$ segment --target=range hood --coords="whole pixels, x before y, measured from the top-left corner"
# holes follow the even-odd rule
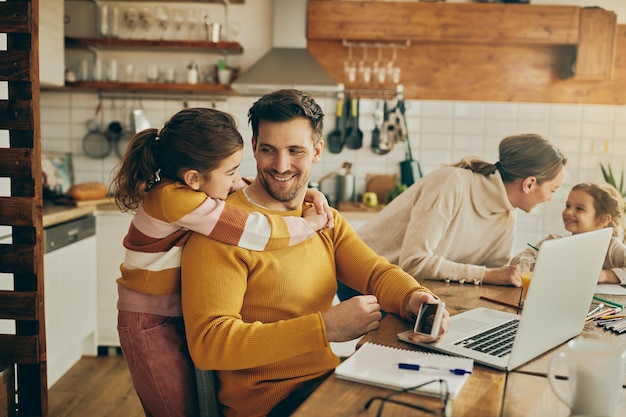
[[[232,89],[242,94],[249,95],[262,95],[282,88],[295,88],[312,93],[336,94],[338,90],[338,85],[310,53],[306,47],[306,22],[307,0],[274,0],[274,22],[273,45],[272,49],[238,77],[231,85]]]

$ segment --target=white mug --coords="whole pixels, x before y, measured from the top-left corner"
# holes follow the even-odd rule
[[[568,342],[567,349],[553,356],[549,362],[548,376],[551,387],[557,397],[571,408],[572,415],[582,414],[587,415],[613,417],[615,414],[624,377],[624,368],[626,361],[626,350],[608,342],[598,340],[577,338]],[[565,394],[556,383],[555,372],[558,365],[564,363],[569,368],[569,391]]]

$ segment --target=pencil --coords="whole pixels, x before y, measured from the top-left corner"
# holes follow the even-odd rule
[[[529,243],[527,243],[527,245],[536,251],[540,250],[539,249],[533,245]]]
[[[617,302],[605,299],[600,297],[594,294],[593,299],[613,306],[619,307],[622,309],[625,307],[621,304]]]
[[[510,303],[505,302],[500,300],[494,299],[485,296],[481,296],[478,298],[488,301],[501,305],[517,309],[522,309],[522,307],[518,305]]]

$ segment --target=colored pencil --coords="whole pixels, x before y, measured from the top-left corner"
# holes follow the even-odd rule
[[[539,249],[533,245],[529,243],[527,243],[527,245],[536,251],[540,250]]]
[[[602,298],[596,295],[594,295],[593,298],[594,299],[603,303],[618,307],[621,309],[625,308],[623,307],[625,306],[617,302]]]

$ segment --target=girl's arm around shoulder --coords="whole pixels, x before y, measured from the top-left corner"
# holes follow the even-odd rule
[[[214,199],[201,192],[193,190],[182,184],[177,184],[164,191],[161,196],[160,207],[163,214],[163,220],[181,227],[204,235],[219,242],[240,247],[251,250],[260,251],[278,249],[295,245],[312,237],[315,231],[312,226],[313,222],[302,217],[275,215],[258,212],[249,212],[237,206],[218,199]],[[322,221],[316,217],[316,225],[326,224],[324,213]]]

